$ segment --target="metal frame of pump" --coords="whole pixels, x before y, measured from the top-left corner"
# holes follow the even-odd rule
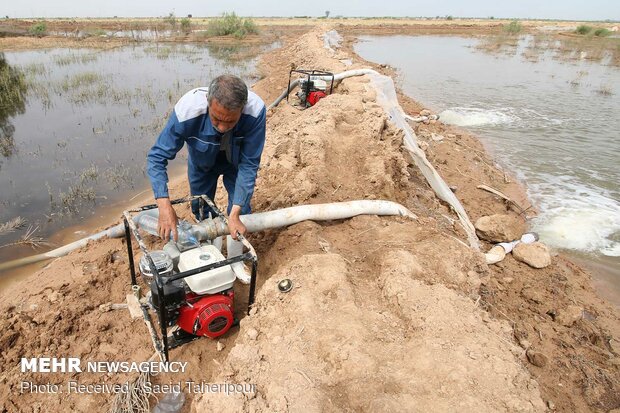
[[[310,95],[312,82],[311,80],[312,76],[318,76],[331,77],[331,82],[329,90],[329,94],[331,95],[333,90],[334,80],[334,74],[330,72],[312,69],[313,70],[299,69],[292,69],[289,73],[288,90],[290,94],[291,90],[291,79],[293,73],[299,73],[307,76],[307,80],[305,84],[306,91],[304,91],[305,97],[303,104],[307,107],[311,106],[308,101],[308,96]],[[288,103],[288,93],[286,97]]]
[[[256,253],[253,247],[241,234],[237,234],[238,238],[249,251],[241,255],[175,274],[169,277],[162,279],[145,244],[130,214],[157,208],[157,204],[149,204],[135,209],[124,211],[123,215],[132,289],[138,288],[132,246],[131,235],[132,233],[142,251],[145,255],[160,297],[156,311],[159,321],[161,340],[156,333],[146,304],[141,304],[141,309],[155,348],[164,362],[169,362],[169,350],[201,337],[193,335],[190,339],[179,340],[172,336],[174,343],[169,343],[168,330],[168,323],[166,311],[166,301],[164,291],[164,285],[180,279],[235,263],[248,260],[252,262],[252,268],[247,311],[248,315],[254,302],[256,283],[258,260]],[[206,203],[214,213],[227,224],[227,220],[223,213],[219,210],[212,200],[205,195],[198,195],[177,199],[170,202],[174,205],[199,199],[200,204],[200,220],[204,219],[203,210]]]

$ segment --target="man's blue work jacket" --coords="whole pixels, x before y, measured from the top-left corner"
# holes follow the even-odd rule
[[[189,156],[188,171],[191,183],[193,176],[198,176],[199,170],[207,171],[215,166],[217,156],[220,151],[220,142],[222,135],[213,127],[208,114],[207,88],[197,88],[186,93],[176,104],[166,126],[147,155],[147,172],[150,179],[155,198],[168,197],[168,177],[166,169],[169,160],[173,159],[186,142]],[[256,178],[265,141],[266,117],[266,109],[263,100],[253,92],[249,91],[247,104],[243,108],[240,120],[234,127],[230,142],[232,146],[231,163],[238,170],[232,204],[243,208],[248,207],[253,194]]]

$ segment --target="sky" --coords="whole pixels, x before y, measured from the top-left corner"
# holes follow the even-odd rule
[[[2,0],[0,7],[0,16],[27,18],[38,17],[154,17],[168,15],[171,11],[177,16],[213,16],[233,11],[242,16],[323,16],[328,9],[331,15],[375,17],[384,16],[419,16],[428,17],[443,16],[466,17],[529,18],[575,20],[620,20],[620,0],[433,0],[357,0],[334,0],[330,2],[269,0],[230,0],[214,1],[178,0],[174,1],[164,0],[24,0],[18,1]]]

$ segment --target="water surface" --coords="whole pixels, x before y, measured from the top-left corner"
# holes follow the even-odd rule
[[[464,127],[478,135],[500,163],[512,171],[526,184],[530,198],[541,212],[532,222],[533,229],[539,232],[543,241],[556,248],[571,251],[580,256],[598,260],[617,273],[620,269],[620,69],[609,65],[608,55],[590,59],[589,51],[575,51],[569,61],[552,47],[544,48],[531,36],[522,37],[508,45],[490,45],[488,39],[435,36],[394,36],[390,37],[362,37],[355,47],[356,52],[368,60],[391,65],[398,70],[400,86],[404,92],[438,112],[444,122]]]
[[[189,89],[206,85],[215,75],[233,73],[252,83],[256,54],[237,46],[209,46],[194,44],[153,44],[134,45],[111,50],[65,49],[7,52],[0,54],[0,73],[9,69],[14,76],[7,84],[22,86],[10,88],[11,93],[2,97],[3,109],[0,114],[0,225],[20,216],[26,223],[14,232],[0,234],[0,246],[19,242],[30,227],[38,237],[46,238],[58,230],[77,223],[97,213],[101,208],[129,200],[135,193],[149,188],[145,172],[146,154],[160,132],[175,102]],[[34,253],[28,245],[0,247],[0,261]],[[173,171],[181,171],[186,167],[183,152],[170,166]]]

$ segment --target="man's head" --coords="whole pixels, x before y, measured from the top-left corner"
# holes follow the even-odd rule
[[[244,82],[238,77],[231,75],[221,75],[213,80],[210,85],[208,93],[209,115],[212,125],[218,132],[222,133],[226,132],[234,127],[240,119],[243,108],[247,102],[248,96],[248,89]]]

